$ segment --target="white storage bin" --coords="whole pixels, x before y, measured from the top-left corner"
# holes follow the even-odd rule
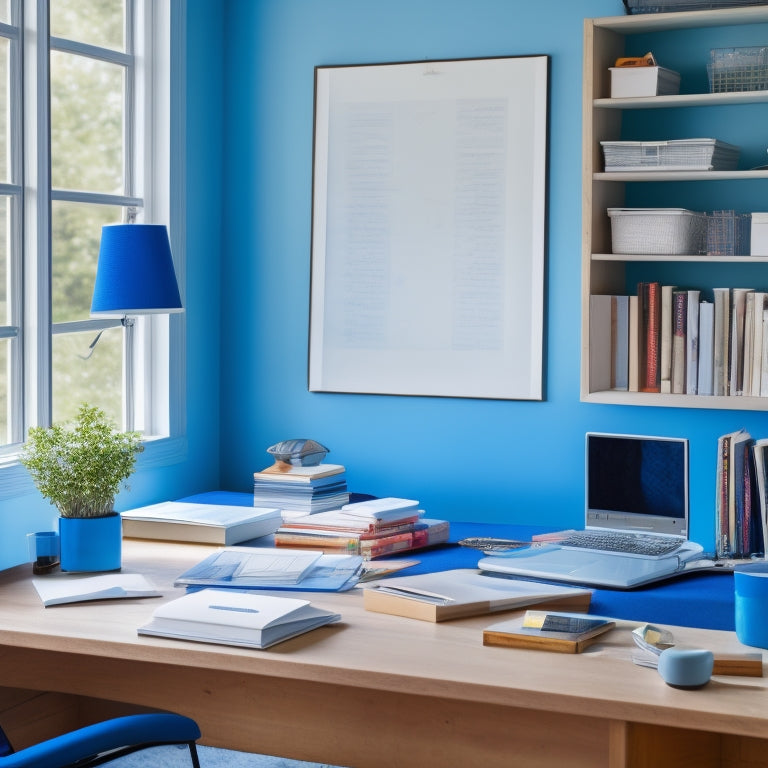
[[[760,256],[768,256],[768,212],[752,212],[751,217],[751,255]]]
[[[611,67],[611,98],[621,98],[663,95],[673,95],[679,93],[680,73],[658,66],[637,66],[635,67]]]
[[[608,208],[608,214],[611,220],[612,242],[612,253],[634,255],[640,254],[657,255],[692,255],[704,253],[706,249],[707,221],[705,214],[684,209],[670,208]]]

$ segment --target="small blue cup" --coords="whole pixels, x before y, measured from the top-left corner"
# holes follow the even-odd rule
[[[735,628],[737,636],[740,642],[749,646],[768,649],[768,570],[762,568],[758,570],[750,568],[734,572],[735,601]]]

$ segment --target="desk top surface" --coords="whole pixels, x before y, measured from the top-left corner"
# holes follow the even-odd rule
[[[713,573],[702,572],[680,576],[656,584],[628,590],[594,589],[591,613],[644,623],[669,624],[710,629],[734,630],[734,597],[732,572]],[[462,568],[475,568],[482,554],[475,550],[459,546],[457,541],[470,536],[486,536],[530,540],[531,536],[543,531],[542,527],[468,522],[451,522],[450,544],[427,550],[410,552],[392,557],[419,561],[417,565],[403,571],[398,575],[408,575]],[[252,505],[252,494],[220,491],[188,497],[183,501],[211,503]]]
[[[198,670],[204,669],[248,675],[362,687],[374,691],[392,691],[556,712],[573,712],[605,718],[622,719],[768,737],[765,703],[768,678],[717,677],[697,693],[668,688],[654,670],[633,664],[631,632],[638,622],[618,621],[618,628],[580,655],[482,646],[482,628],[514,614],[475,617],[437,624],[364,611],[360,589],[344,593],[313,593],[305,595],[315,604],[341,613],[342,623],[324,627],[262,651],[137,636],[136,628],[148,621],[158,603],[183,594],[172,583],[177,576],[216,548],[204,545],[128,540],[124,541],[123,572],[141,572],[153,580],[164,596],[160,598],[105,601],[43,608],[31,582],[31,567],[27,564],[0,573],[0,658],[12,658],[13,648],[71,654],[78,658],[105,657]],[[724,653],[751,651],[740,644],[732,632],[672,627],[678,642]],[[30,687],[44,686],[30,670]]]

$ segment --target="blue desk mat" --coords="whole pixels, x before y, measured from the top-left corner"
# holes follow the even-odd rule
[[[685,626],[734,631],[734,596],[733,575],[727,572],[686,574],[654,585],[627,590],[594,589],[590,613],[642,623]],[[398,575],[412,575],[461,568],[476,568],[482,554],[475,550],[457,545],[458,540],[471,536],[496,537],[529,540],[531,536],[544,531],[542,527],[517,525],[464,522],[451,522],[450,542],[433,548],[394,555],[387,559],[419,560],[418,564],[402,571]],[[216,491],[185,497],[179,501],[250,506],[254,503],[252,494],[222,491]],[[353,494],[353,500],[372,497]]]

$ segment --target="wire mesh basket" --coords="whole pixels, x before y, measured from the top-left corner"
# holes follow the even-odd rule
[[[715,93],[762,90],[768,90],[768,46],[752,46],[750,47],[720,48],[710,50],[710,61],[707,67],[709,79],[710,92]]]
[[[627,14],[655,13],[733,8],[747,6],[766,5],[765,0],[623,0]]]
[[[738,164],[739,148],[715,139],[687,139],[651,142],[623,141],[602,141],[606,172],[637,171],[657,169],[662,170],[734,170]]]
[[[616,254],[636,255],[640,254],[657,255],[696,255],[705,253],[707,238],[707,219],[706,214],[683,209],[647,208],[609,208],[607,211],[611,221],[612,251]]]
[[[745,255],[750,253],[751,214],[738,214],[732,210],[720,210],[710,212],[707,216],[707,255],[722,256]]]

